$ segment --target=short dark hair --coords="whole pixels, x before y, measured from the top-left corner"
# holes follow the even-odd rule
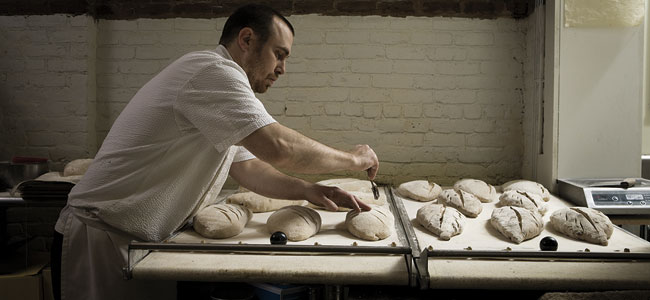
[[[295,35],[294,28],[288,20],[277,11],[270,7],[264,5],[254,4],[250,4],[239,7],[227,20],[223,29],[219,44],[226,45],[236,38],[241,30],[246,27],[250,27],[260,38],[261,44],[264,44],[268,40],[273,22],[273,17],[276,16],[282,20],[290,29],[293,35]]]

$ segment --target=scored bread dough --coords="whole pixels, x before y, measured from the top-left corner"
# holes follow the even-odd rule
[[[482,204],[480,200],[474,195],[464,191],[460,190],[446,189],[441,192],[438,198],[438,203],[453,207],[455,208],[465,215],[465,216],[473,218],[478,216],[482,210]]]
[[[453,207],[448,207],[441,204],[430,203],[425,205],[418,209],[416,217],[418,223],[441,238],[443,240],[449,240],[454,236],[462,233],[466,218],[463,214]]]
[[[518,244],[524,241],[535,237],[541,233],[543,229],[543,221],[541,216],[538,212],[519,207],[511,206],[505,206],[507,207],[495,208],[493,211],[490,220],[491,225],[503,235],[512,241]]]
[[[524,208],[528,209],[532,211],[537,211],[542,215],[546,214],[547,206],[543,199],[540,195],[524,191],[516,190],[509,190],[504,192],[503,192],[499,198],[499,204],[502,206],[515,206]]]
[[[424,202],[431,201],[437,198],[443,189],[438,185],[438,184],[424,180],[413,180],[415,181],[404,182],[398,186],[397,191],[400,195],[416,200]]]
[[[498,197],[496,190],[493,186],[481,180],[475,179],[461,179],[454,183],[453,189],[458,191],[461,190],[474,195],[482,202],[490,202],[495,201]]]
[[[66,164],[64,168],[63,175],[65,177],[71,176],[84,175],[87,170],[92,162],[93,162],[93,159],[76,159]]]
[[[502,185],[502,191],[515,190],[525,191],[531,193],[537,194],[541,196],[545,202],[550,200],[550,194],[548,190],[541,184],[533,181],[525,180],[512,180]]]
[[[211,205],[204,208],[194,217],[193,226],[194,230],[202,236],[209,238],[214,238],[219,239],[232,237],[238,235],[252,217],[252,212],[247,208],[242,205],[221,203],[216,205]]]
[[[289,241],[302,241],[316,234],[320,230],[322,221],[320,216],[316,210],[303,206],[288,206],[275,211],[267,220],[267,228],[270,234],[279,231],[285,233]]]
[[[573,207],[556,210],[550,217],[550,221],[553,228],[567,236],[577,239],[606,246],[613,232],[613,225],[611,221],[606,215],[599,211],[590,208],[582,207]]]
[[[370,205],[383,205],[387,202],[385,193],[379,192],[379,199],[374,199],[374,194],[373,194],[370,181],[351,178],[337,178],[335,179],[330,179],[317,182],[317,184],[329,186],[337,187],[355,196],[364,203]],[[312,208],[324,209],[326,208],[308,202],[308,206]],[[350,211],[350,208],[339,206],[337,211]]]
[[[295,205],[304,206],[308,202],[305,200],[285,200],[269,198],[252,192],[245,192],[243,193],[237,193],[232,195],[227,198],[226,202],[229,203],[242,205],[248,208],[255,213],[264,212],[275,211],[284,207]]]
[[[371,205],[372,210],[368,211],[362,211],[358,212],[353,210],[347,213],[345,223],[347,228],[350,233],[359,238],[372,241],[381,240],[390,236],[394,227],[394,217],[390,211],[385,207],[375,205]]]

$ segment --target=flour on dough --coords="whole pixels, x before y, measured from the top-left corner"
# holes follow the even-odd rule
[[[397,191],[400,195],[416,200],[425,202],[434,200],[438,197],[442,190],[442,189],[438,184],[424,180],[413,180],[415,181],[404,182],[398,186]]]
[[[322,222],[320,216],[316,210],[303,206],[288,206],[275,211],[267,220],[267,228],[270,234],[279,231],[280,231],[286,234],[289,241],[302,241],[316,234],[320,230]]]
[[[453,185],[454,190],[462,190],[478,197],[481,202],[490,202],[495,201],[498,197],[496,190],[493,186],[481,180],[473,179],[461,179]]]
[[[215,205],[211,205],[204,208],[194,217],[193,226],[194,230],[201,235],[207,238],[213,238],[218,239],[227,238],[238,235],[252,217],[252,213],[248,208],[235,204],[228,204],[222,203]]]
[[[347,213],[345,223],[348,231],[357,237],[366,240],[375,241],[384,239],[390,236],[394,227],[394,217],[388,208],[375,205],[371,205],[372,210],[359,212],[355,211],[351,211]]]
[[[466,218],[462,213],[452,207],[445,206],[441,204],[430,203],[422,206],[417,212],[416,218],[419,224],[431,232],[438,236],[443,240],[449,240],[454,236],[462,233]]]
[[[514,180],[505,183],[501,186],[503,191],[514,190],[518,190],[536,194],[540,195],[544,201],[550,201],[550,194],[548,190],[541,184],[533,181],[525,180]]]
[[[562,233],[572,238],[602,245],[608,245],[608,240],[611,236],[613,232],[613,225],[610,219],[601,212],[590,208],[582,207],[574,207],[556,210],[551,216],[550,221],[553,228]]]
[[[285,200],[269,198],[252,192],[246,192],[242,193],[237,193],[232,195],[227,198],[226,202],[229,203],[242,205],[248,208],[255,213],[264,212],[275,211],[284,207],[288,206],[297,205],[302,206],[307,204],[307,200]]]
[[[499,198],[499,204],[502,206],[515,206],[525,208],[530,210],[539,212],[542,215],[544,215],[547,209],[547,205],[543,199],[540,195],[524,191],[516,190],[509,190],[504,192],[503,192]]]
[[[380,195],[378,199],[374,199],[374,196],[372,192],[370,181],[351,178],[338,178],[336,179],[330,179],[317,182],[317,184],[328,186],[337,187],[357,197],[361,201],[369,205],[378,205],[380,206],[386,204],[386,195],[380,191]],[[309,207],[320,209],[325,209],[325,208],[308,202]],[[337,211],[350,211],[350,208],[339,206]]]
[[[477,217],[481,213],[482,209],[482,204],[480,200],[474,195],[469,193],[462,190],[446,189],[441,192],[438,198],[438,203],[453,207],[457,209],[466,216],[472,218]]]
[[[503,235],[512,241],[518,244],[524,241],[535,237],[541,233],[543,229],[543,222],[542,217],[539,213],[524,208],[511,206],[505,206],[507,207],[495,208],[493,211],[490,221],[491,225]]]
[[[65,177],[71,176],[84,175],[87,170],[93,161],[93,159],[76,159],[66,164],[64,168],[63,175]]]

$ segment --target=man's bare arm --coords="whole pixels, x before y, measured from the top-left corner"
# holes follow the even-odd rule
[[[378,159],[373,150],[368,145],[357,145],[355,149],[349,152],[341,151],[322,144],[278,123],[273,123],[257,130],[245,138],[239,143],[260,159],[278,168],[295,172],[309,174],[329,173],[342,170],[367,171],[369,179],[374,179],[378,169]]]

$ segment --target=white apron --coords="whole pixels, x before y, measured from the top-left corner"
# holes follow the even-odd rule
[[[82,223],[74,214],[69,214],[66,223],[62,247],[61,268],[61,299],[91,299],[96,300],[107,299],[176,299],[176,282],[136,280],[135,279],[127,280],[123,279],[122,268],[127,265],[127,247],[132,238],[121,234],[95,228]]]
[[[134,279],[124,280],[122,269],[128,265],[128,244],[136,238],[127,234],[112,230],[106,225],[97,220],[84,222],[73,212],[68,212],[64,227],[61,257],[61,300],[97,300],[154,299],[158,300],[167,299],[176,299],[176,281],[151,281]],[[196,203],[193,212],[188,216],[186,221],[190,219],[200,210],[215,201],[227,177],[236,152],[233,147],[227,151],[224,159],[212,180],[211,186]]]

